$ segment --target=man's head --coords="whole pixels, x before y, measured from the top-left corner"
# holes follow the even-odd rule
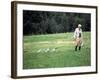
[[[83,26],[80,24],[78,24],[78,27],[81,28]]]

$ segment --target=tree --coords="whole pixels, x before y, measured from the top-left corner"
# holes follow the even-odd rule
[[[36,11],[24,10],[23,13],[23,34],[25,35],[29,35],[34,34],[32,35],[41,34],[50,34],[57,33],[70,32],[74,31],[74,30],[77,26],[78,24],[82,24],[82,27],[83,31],[90,31],[91,29],[91,15],[86,13],[79,13],[63,12],[59,12],[43,11]]]

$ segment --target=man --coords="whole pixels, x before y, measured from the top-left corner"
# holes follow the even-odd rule
[[[75,51],[77,51],[77,47],[80,51],[81,50],[82,42],[82,36],[83,38],[82,33],[82,28],[81,30],[82,25],[80,24],[77,25],[79,26],[75,29],[74,34],[75,46]]]

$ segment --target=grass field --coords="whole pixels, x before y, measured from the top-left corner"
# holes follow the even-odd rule
[[[81,50],[82,51],[75,51],[74,48],[75,47],[73,37],[73,33],[62,33],[52,34],[42,35],[38,35],[24,36],[24,46],[23,63],[23,69],[27,69],[42,68],[46,68],[63,67],[68,67],[83,66],[87,66],[91,65],[91,59],[90,55],[91,57],[90,51],[91,51],[90,47],[91,41],[90,43],[91,36],[90,38],[91,33],[89,32],[83,32],[84,40],[84,44]]]

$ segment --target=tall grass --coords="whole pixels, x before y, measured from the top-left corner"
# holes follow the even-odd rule
[[[90,55],[91,56],[90,52],[91,50],[90,45],[91,47],[91,35],[90,37],[91,33],[89,32],[83,32],[84,44],[82,47],[81,51],[75,51],[74,48],[75,46],[73,37],[73,33],[66,33],[52,34],[42,35],[38,35],[24,36],[24,40],[23,38],[24,43],[24,47],[23,52],[24,50],[23,57],[23,68],[26,69],[42,68],[46,68],[63,67],[67,67],[84,66],[90,66],[91,64],[91,59]]]

